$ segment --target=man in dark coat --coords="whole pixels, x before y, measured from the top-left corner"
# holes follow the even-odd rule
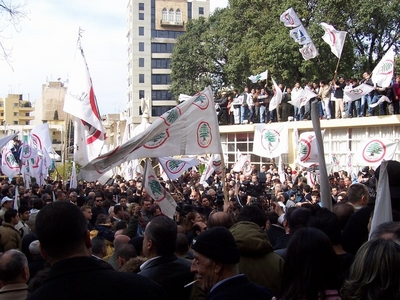
[[[94,299],[98,300],[119,299],[129,299],[133,297],[137,299],[165,299],[165,295],[160,286],[148,279],[133,273],[116,272],[106,263],[91,256],[91,241],[85,217],[78,207],[68,202],[55,202],[45,206],[38,214],[35,223],[40,246],[41,253],[51,266],[48,276],[37,290],[27,298],[28,300],[37,299],[74,299],[81,300]]]
[[[193,280],[193,275],[190,271],[190,261],[178,257],[174,254],[176,246],[177,230],[177,225],[173,220],[165,216],[159,216],[152,219],[147,225],[145,230],[142,251],[144,256],[148,258],[146,262],[140,266],[141,271],[138,274],[151,279],[161,285],[169,297],[169,299],[178,300],[184,300],[189,299],[191,288],[185,288],[184,286]]]
[[[263,299],[270,299],[274,296],[269,290],[253,283],[243,274],[239,274],[238,265],[240,258],[240,253],[233,236],[227,228],[223,227],[214,227],[201,233],[193,243],[192,248],[194,255],[191,270],[196,273],[198,283],[204,292],[208,293],[206,300],[227,299],[233,300],[250,299],[254,300]]]

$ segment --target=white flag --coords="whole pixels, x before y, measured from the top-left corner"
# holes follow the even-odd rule
[[[180,177],[185,171],[194,166],[199,164],[198,160],[194,158],[184,158],[176,159],[172,157],[159,157],[158,159],[164,171],[170,180],[174,180]]]
[[[15,190],[14,200],[13,209],[18,210],[20,205],[20,198],[19,191],[19,187],[20,186],[16,185]]]
[[[94,92],[91,78],[80,40],[78,40],[75,58],[69,81],[68,87],[64,102],[64,111],[76,117],[75,127],[78,126],[84,127],[83,132],[78,130],[80,135],[77,137],[85,139],[84,147],[80,146],[80,152],[85,151],[87,155],[86,159],[81,156],[75,161],[81,164],[85,164],[92,159],[99,155],[104,144],[105,136],[105,130],[102,124],[96,98]]]
[[[369,237],[370,238],[375,229],[381,224],[387,222],[392,222],[393,218],[392,209],[391,198],[387,168],[388,161],[382,161],[381,166],[380,164],[379,179],[377,184],[377,188],[375,206],[371,224],[370,232]]]
[[[333,26],[323,22],[319,24],[324,28],[325,32],[322,38],[331,48],[332,53],[339,58],[341,57],[342,52],[347,32],[343,31],[339,31],[334,28]]]
[[[309,132],[304,132],[300,134],[299,138],[298,153],[298,157],[301,162],[312,163],[318,163],[318,153],[317,140],[315,134],[315,132],[311,131]],[[322,138],[323,138],[325,130],[323,130],[322,132],[321,130]]]
[[[245,176],[251,175],[252,170],[251,167],[251,155],[240,155],[240,156],[236,164],[235,163],[234,171],[238,172],[242,172],[242,174],[247,175]],[[240,171],[235,171],[238,170]]]
[[[268,70],[265,71],[257,75],[252,75],[249,77],[248,77],[253,83],[257,83],[259,81],[266,80],[268,77]]]
[[[16,133],[11,135],[5,136],[7,137],[0,138],[0,149],[7,145],[8,143],[16,137],[18,136],[19,132]]]
[[[20,168],[11,150],[6,146],[4,146],[2,152],[2,160],[1,169],[4,175],[10,178],[16,177],[20,172]]]
[[[359,149],[358,154],[356,155],[361,165],[373,166],[377,166],[384,160],[392,160],[394,156],[397,146],[398,142],[387,139],[379,138],[372,138],[364,142]]]
[[[369,105],[371,106],[369,107],[374,108],[380,104],[384,102],[392,103],[391,102],[391,101],[388,97],[383,95],[384,96],[381,96],[377,102]]]
[[[390,48],[378,64],[374,69],[372,73],[371,80],[372,78],[373,83],[381,87],[389,87],[393,78],[394,70],[394,62],[395,54],[393,48]]]
[[[373,86],[366,84],[362,84],[355,87],[346,87],[344,90],[344,101],[347,102],[351,102],[355,100],[359,99],[363,96],[370,93],[374,88]]]
[[[280,178],[280,182],[283,183],[286,181],[285,171],[284,170],[284,164],[282,159],[282,155],[279,156],[278,169],[278,173]]]
[[[173,219],[176,209],[177,205],[175,201],[172,197],[164,188],[157,179],[150,162],[147,158],[146,163],[145,177],[144,175],[143,180],[143,186],[154,201],[154,203],[159,205],[162,213],[172,219]]]
[[[292,100],[288,101],[288,103],[292,104],[292,105],[297,107],[300,108],[306,105],[312,98],[317,97],[317,94],[316,94],[308,89],[301,89],[297,94],[296,92],[294,98],[292,95]]]
[[[280,17],[280,21],[283,22],[286,27],[296,27],[302,24],[296,13],[293,9],[294,8],[290,8],[284,12]]]
[[[271,111],[277,108],[280,103],[281,103],[283,95],[281,90],[274,80],[275,79],[271,78],[274,86],[274,95],[271,100],[269,106],[269,111]]]
[[[308,60],[314,58],[319,55],[318,51],[315,46],[313,42],[311,42],[307,44],[304,44],[302,48],[300,49],[299,50],[305,60]]]
[[[80,174],[81,178],[89,181],[93,181],[101,174],[115,166],[119,165],[123,162],[136,158],[151,157],[163,157],[167,153],[172,156],[185,155],[197,155],[217,153],[222,153],[217,115],[215,113],[211,88],[207,87],[205,90],[178,105],[167,112],[153,122],[146,130],[110,152],[93,160],[83,167]]]
[[[206,169],[204,170],[202,175],[200,179],[200,183],[204,186],[208,186],[207,180],[214,172],[218,175],[222,173],[222,167],[221,156],[218,154],[214,154],[212,155],[211,155],[206,165]]]
[[[57,155],[52,145],[52,140],[50,136],[50,130],[49,125],[50,124],[46,123],[45,124],[37,125],[31,130],[31,136],[32,142],[34,146],[39,152],[39,153],[43,152],[44,148],[48,154],[50,159],[50,154],[55,154]]]
[[[346,157],[346,161],[347,169],[348,174],[352,174],[353,173],[353,169],[352,158],[353,154],[349,151],[351,150],[349,148],[348,153]]]
[[[292,37],[295,41],[301,45],[312,43],[312,41],[306,30],[303,25],[300,26],[295,28],[291,30],[290,31],[290,37]]]
[[[273,124],[256,124],[255,127],[253,147],[253,153],[259,156],[269,158],[274,158],[279,156],[284,153],[288,153],[288,125],[289,124],[285,123]]]
[[[78,185],[77,183],[77,179],[76,166],[74,161],[72,164],[72,167],[70,179],[70,189],[76,189]]]

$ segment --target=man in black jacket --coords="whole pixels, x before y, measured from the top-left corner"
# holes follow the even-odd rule
[[[129,299],[133,297],[137,299],[165,299],[165,295],[160,286],[148,279],[133,273],[116,272],[106,263],[91,256],[91,242],[86,220],[82,212],[74,205],[68,202],[56,202],[45,206],[39,213],[36,219],[36,229],[42,255],[50,264],[51,268],[47,277],[39,288],[26,299],[76,299],[81,300],[94,299],[98,300],[119,299]]]
[[[191,288],[185,288],[184,286],[193,280],[193,275],[190,271],[190,261],[178,257],[174,254],[176,246],[177,230],[177,225],[173,220],[165,216],[159,216],[152,219],[145,228],[142,252],[148,259],[145,263],[141,265],[139,275],[149,278],[161,285],[171,300],[182,300],[189,299]]]

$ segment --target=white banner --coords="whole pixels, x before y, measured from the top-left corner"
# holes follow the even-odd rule
[[[147,158],[146,163],[145,177],[144,175],[143,180],[143,186],[152,199],[154,199],[154,204],[158,204],[160,208],[162,213],[172,219],[173,219],[176,209],[177,205],[175,201],[172,197],[164,188],[160,183],[157,178],[154,172],[150,161]]]
[[[370,93],[374,88],[373,86],[366,84],[362,84],[355,87],[345,87],[344,92],[344,101],[347,102],[351,102],[355,100],[359,99],[363,96]]]
[[[347,32],[343,31],[339,31],[334,28],[333,26],[323,22],[319,24],[324,28],[325,32],[322,38],[331,48],[332,53],[339,58],[341,57],[342,51],[347,33]]]
[[[372,78],[373,83],[381,87],[389,87],[393,78],[395,53],[393,49],[394,48],[390,48],[378,64],[374,69],[372,73],[371,80]]]
[[[174,180],[180,177],[184,172],[190,168],[199,164],[198,160],[194,158],[184,158],[176,159],[172,157],[159,157],[158,159],[164,171],[170,180]]]
[[[304,44],[302,48],[300,49],[299,50],[302,55],[303,59],[308,60],[312,59],[319,55],[318,51],[315,46],[313,42],[311,42],[307,44]]]
[[[293,9],[294,8],[288,8],[280,17],[280,21],[283,22],[286,27],[296,27],[302,24],[296,13]]]
[[[296,42],[300,44],[301,45],[312,43],[312,41],[306,30],[303,25],[301,25],[291,30],[290,31],[290,35],[294,40]]]
[[[255,127],[253,147],[253,153],[259,156],[269,158],[274,158],[279,156],[284,153],[288,153],[288,127],[287,123],[282,123],[276,124],[256,124]]]
[[[167,112],[153,122],[145,131],[107,153],[98,157],[90,162],[81,169],[80,177],[89,181],[93,181],[106,171],[125,162],[135,158],[152,157],[163,157],[167,153],[172,156],[179,155],[197,155],[218,153],[222,153],[222,149],[217,116],[215,112],[211,88],[207,87],[205,90],[178,105]]]
[[[273,83],[274,89],[274,95],[271,100],[269,106],[269,111],[271,111],[277,108],[280,103],[281,103],[283,95],[281,90],[274,80],[275,79],[271,78]]]
[[[365,141],[359,149],[359,151],[356,156],[358,160],[361,165],[373,166],[377,166],[384,160],[392,160],[394,156],[397,146],[398,142],[393,141],[388,139],[378,138],[372,138]]]

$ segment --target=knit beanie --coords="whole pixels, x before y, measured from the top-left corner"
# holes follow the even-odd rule
[[[209,258],[221,263],[230,264],[237,264],[240,259],[240,253],[233,236],[229,230],[224,227],[214,227],[202,232],[194,241],[193,239],[192,249],[197,252]]]

